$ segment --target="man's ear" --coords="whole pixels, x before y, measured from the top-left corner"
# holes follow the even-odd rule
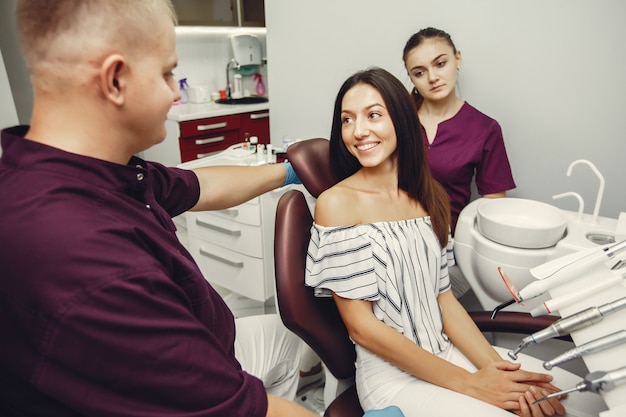
[[[127,65],[123,57],[118,54],[113,54],[106,57],[102,63],[100,69],[100,87],[105,98],[117,105],[121,105],[124,104],[126,83]]]

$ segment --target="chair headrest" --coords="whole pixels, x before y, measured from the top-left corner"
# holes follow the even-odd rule
[[[321,193],[332,186],[337,182],[334,177],[330,168],[329,151],[329,140],[321,138],[314,138],[295,142],[287,148],[287,158],[290,162],[296,173],[309,193],[317,198]]]

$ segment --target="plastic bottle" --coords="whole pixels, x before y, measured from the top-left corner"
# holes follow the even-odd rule
[[[257,81],[256,90],[257,97],[258,96],[264,96],[265,94],[265,87],[263,82],[263,78],[261,74],[257,72],[257,73],[254,74],[253,79]]]
[[[244,150],[248,150],[250,147],[250,134],[247,132],[246,131],[244,138],[243,144],[243,148]]]
[[[251,151],[255,152],[257,151],[258,137],[256,136],[251,136],[250,139],[250,149]]]
[[[241,98],[243,97],[242,88],[242,75],[240,74],[235,74],[234,77],[234,89],[231,95],[232,98],[237,99]]]
[[[273,149],[273,145],[271,144],[267,144],[266,147],[266,160],[268,164],[275,164],[276,162],[276,158]]]
[[[257,162],[261,164],[263,164],[267,162],[265,156],[265,146],[264,144],[260,144],[258,145],[257,146]]]
[[[187,78],[183,78],[179,80],[179,87],[181,95],[180,101],[181,105],[187,103],[189,99],[188,94],[188,87]]]

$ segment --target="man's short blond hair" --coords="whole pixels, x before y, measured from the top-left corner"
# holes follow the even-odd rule
[[[149,50],[148,40],[159,41],[150,37],[150,31],[165,12],[176,25],[176,16],[170,0],[17,0],[17,26],[24,55],[31,74],[37,73],[37,67],[54,66],[72,63],[92,54],[140,49]]]

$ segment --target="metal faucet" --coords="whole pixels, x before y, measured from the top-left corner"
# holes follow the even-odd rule
[[[227,63],[226,68],[226,93],[227,99],[231,99],[231,84],[229,74],[229,70],[231,69],[231,65],[234,64],[234,69],[238,69],[239,65],[237,61],[233,58]]]

